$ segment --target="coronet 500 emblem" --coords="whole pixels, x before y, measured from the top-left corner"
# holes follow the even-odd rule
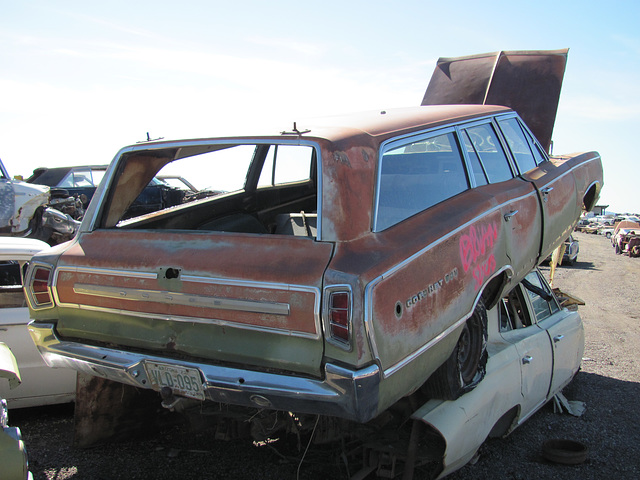
[[[447,284],[453,280],[458,277],[458,270],[459,269],[455,268],[449,272],[442,278],[435,282],[430,284],[424,289],[420,291],[405,301],[406,308],[411,308],[426,297],[433,295],[439,291],[443,286]]]

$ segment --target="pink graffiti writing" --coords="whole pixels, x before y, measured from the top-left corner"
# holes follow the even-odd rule
[[[472,268],[472,274],[475,281],[475,288],[479,289],[484,279],[496,270],[496,262],[493,252],[494,244],[498,237],[498,231],[495,224],[487,224],[478,228],[471,226],[467,233],[463,234],[459,242],[460,252],[460,256],[464,272],[468,272]]]

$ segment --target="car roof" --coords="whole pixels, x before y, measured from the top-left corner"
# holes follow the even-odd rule
[[[442,127],[491,115],[513,112],[510,108],[492,105],[438,105],[434,106],[422,106],[371,111],[306,119],[293,122],[277,133],[265,134],[252,136],[246,135],[234,137],[217,137],[177,140],[163,140],[155,142],[143,142],[124,148],[128,150],[143,150],[197,141],[227,141],[231,143],[254,140],[279,141],[285,139],[294,139],[323,140],[331,142],[340,142],[350,138],[365,135],[370,137],[369,144],[379,144],[389,138],[437,127]],[[361,146],[368,142],[360,141]]]

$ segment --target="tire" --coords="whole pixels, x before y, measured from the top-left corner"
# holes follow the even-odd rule
[[[437,398],[445,400],[455,400],[465,393],[474,389],[484,377],[486,372],[487,354],[487,313],[483,303],[479,301],[472,316],[466,322],[454,350],[448,359],[432,374],[423,387],[424,392],[432,398]]]

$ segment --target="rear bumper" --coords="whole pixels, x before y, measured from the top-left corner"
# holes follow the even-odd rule
[[[221,403],[304,413],[335,416],[359,422],[365,422],[377,416],[380,373],[377,364],[356,371],[327,363],[324,368],[324,379],[315,379],[200,363],[180,361],[170,358],[124,351],[110,348],[90,346],[79,343],[61,340],[55,333],[55,323],[30,322],[29,327],[30,333],[44,360],[49,366],[71,368],[81,372],[146,389],[152,388],[145,369],[145,362],[157,362],[198,369],[202,375],[206,399]]]

